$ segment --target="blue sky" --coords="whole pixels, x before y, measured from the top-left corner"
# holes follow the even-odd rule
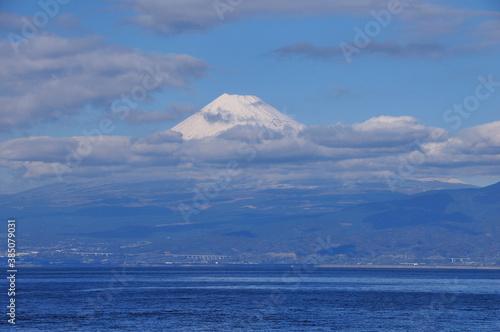
[[[144,138],[158,131],[167,130],[224,93],[256,95],[274,107],[308,126],[353,125],[382,115],[395,117],[408,116],[418,119],[421,125],[449,130],[451,137],[459,137],[461,130],[499,121],[500,89],[491,93],[468,117],[460,115],[460,125],[443,117],[448,109],[473,94],[480,83],[478,77],[492,77],[494,82],[500,82],[499,52],[500,40],[500,4],[496,1],[434,1],[400,0],[404,8],[384,26],[377,23],[371,13],[385,11],[393,1],[260,1],[147,1],[143,0],[87,1],[40,1],[58,9],[34,35],[18,46],[20,54],[5,50],[1,56],[10,58],[3,71],[9,83],[1,86],[0,94],[9,103],[20,104],[19,108],[5,108],[0,141],[41,136],[65,138],[83,135],[81,131],[93,129],[101,119],[109,114],[112,101],[131,89],[148,66],[163,61],[171,61],[167,54],[187,54],[189,58],[176,57],[174,65],[180,68],[176,77],[150,92],[147,99],[134,108],[139,112],[155,112],[158,121],[116,121],[112,135]],[[0,36],[4,46],[12,46],[12,34],[22,36],[23,18],[31,20],[44,8],[36,1],[7,1],[0,3]],[[365,47],[348,62],[339,50],[343,42],[354,46],[358,27],[363,31],[371,24],[380,25]],[[97,76],[88,77],[75,75],[79,68],[95,67],[100,57],[118,66],[111,68],[109,78],[101,67]],[[66,91],[51,89],[52,78],[63,78]],[[19,170],[5,161],[3,174]],[[218,16],[216,3],[231,9]],[[459,178],[468,179],[481,175],[460,173]],[[79,87],[78,91],[68,88],[68,81]],[[52,45],[58,45],[58,51],[50,55]],[[124,53],[129,56],[122,65],[120,58]],[[495,180],[499,174],[487,174]],[[449,113],[448,119],[458,113]]]

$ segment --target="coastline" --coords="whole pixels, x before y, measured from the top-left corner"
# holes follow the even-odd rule
[[[440,265],[334,265],[325,264],[321,265],[317,265],[316,268],[351,268],[370,269],[374,268],[381,269],[446,269],[471,270],[500,270],[500,266],[462,266]]]
[[[288,267],[295,268],[302,266],[302,264],[176,264],[162,265],[158,264],[144,265],[127,264],[123,265],[104,265],[60,264],[40,265],[32,264],[22,265],[21,268],[34,269],[54,269],[77,268],[163,268],[190,267],[223,268],[231,267],[244,268],[256,268],[260,267],[264,268],[275,267],[280,267],[284,268]],[[500,266],[463,266],[441,265],[357,265],[341,264],[343,265],[323,264],[317,265],[307,264],[308,268],[327,269],[337,268],[340,269],[421,269],[434,270],[438,269],[447,270],[500,270]]]

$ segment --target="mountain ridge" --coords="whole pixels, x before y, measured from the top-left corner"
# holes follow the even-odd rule
[[[365,185],[363,190],[345,189],[341,183],[330,182],[290,183],[280,186],[252,189],[235,186],[221,191],[204,210],[194,214],[189,222],[184,221],[177,208],[179,204],[193,202],[193,192],[201,185],[196,181],[155,181],[142,183],[87,186],[59,184],[12,195],[3,195],[0,207],[6,214],[19,218],[18,227],[28,245],[23,247],[22,261],[30,264],[77,263],[122,264],[125,259],[130,260],[157,264],[165,261],[190,262],[186,256],[216,254],[225,256],[235,262],[272,263],[293,262],[310,256],[319,237],[330,246],[322,253],[325,263],[349,263],[398,264],[404,261],[404,253],[420,262],[445,264],[450,257],[467,257],[479,264],[500,264],[499,242],[500,232],[500,183],[487,187],[431,191],[409,196]],[[98,259],[81,255],[94,251],[110,253],[108,258]],[[286,259],[273,256],[272,253],[283,254]],[[444,257],[433,261],[430,257]]]

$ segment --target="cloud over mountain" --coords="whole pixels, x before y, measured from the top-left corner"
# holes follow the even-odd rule
[[[445,178],[453,174],[469,174],[494,175],[496,171],[493,165],[500,163],[500,121],[463,130],[453,137],[444,129],[425,126],[413,117],[405,116],[400,117],[380,116],[361,123],[350,125],[339,124],[319,126],[303,126],[296,132],[283,132],[277,127],[240,123],[204,134],[197,139],[183,139],[182,133],[174,130],[160,131],[143,138],[122,136],[78,137],[57,138],[53,137],[37,137],[19,138],[0,142],[0,165],[12,170],[25,178],[38,179],[54,179],[59,176],[69,180],[88,177],[107,177],[167,178],[175,176],[202,178],[227,167],[228,162],[235,162],[245,171],[244,175],[264,179],[274,177],[290,179],[315,176],[349,178],[361,175],[365,178],[381,178],[388,172],[397,172],[404,162],[410,161],[413,171],[407,175],[415,178],[432,176]],[[203,112],[222,110],[221,105],[229,104],[252,109],[252,102],[266,106],[262,109],[256,108],[255,116],[261,116],[269,106],[257,98],[225,95],[193,116],[203,116]],[[245,113],[237,108],[232,114],[229,107],[228,112],[234,117]],[[418,162],[412,162],[418,153]]]
[[[332,147],[355,147],[360,148],[405,146],[413,144],[417,141],[438,141],[446,138],[448,134],[446,130],[439,128],[429,128],[419,123],[417,119],[407,116],[398,117],[384,116],[373,118],[362,123],[351,125],[345,125],[339,124],[324,126],[314,126],[306,128],[301,135],[320,145]]]

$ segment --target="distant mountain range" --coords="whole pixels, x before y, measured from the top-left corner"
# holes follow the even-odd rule
[[[336,182],[318,181],[287,183],[252,189],[240,183],[221,192],[187,222],[178,210],[179,204],[192,201],[194,192],[202,183],[178,180],[116,185],[87,184],[83,185],[51,185],[13,195],[3,195],[0,207],[5,214],[18,218],[19,246],[25,254],[19,259],[31,264],[82,263],[105,264],[149,264],[211,262],[218,260],[236,263],[296,263],[313,258],[318,262],[335,264],[372,263],[396,264],[405,263],[446,264],[458,259],[463,264],[500,264],[500,184],[487,187],[429,191],[409,196],[383,189],[383,184],[364,184],[348,187]],[[466,186],[458,184],[445,184],[449,186]]]
[[[469,264],[486,262],[500,261],[500,183],[485,188],[432,191],[388,201],[360,205],[320,217],[316,222],[317,227],[329,233],[339,245],[351,248],[346,254],[353,257],[367,255],[371,252],[375,255],[384,257],[387,262],[391,256],[411,256],[412,261],[444,261],[458,258]]]
[[[19,261],[28,264],[151,264],[180,263],[296,263],[305,262],[343,264],[460,264],[483,265],[500,264],[500,184],[484,188],[477,188],[455,180],[424,179],[399,181],[388,189],[388,183],[344,181],[323,179],[319,173],[317,179],[286,181],[262,181],[235,179],[206,195],[198,195],[203,188],[210,188],[211,180],[193,180],[184,179],[136,183],[105,184],[94,181],[77,184],[54,184],[15,194],[0,196],[0,208],[5,215],[17,218]],[[268,130],[292,137],[300,132],[304,126],[273,108],[257,97],[224,94],[172,129],[182,134],[185,141],[207,139],[208,144],[215,135],[230,140],[249,133],[253,134]],[[4,232],[1,242],[7,238]]]

